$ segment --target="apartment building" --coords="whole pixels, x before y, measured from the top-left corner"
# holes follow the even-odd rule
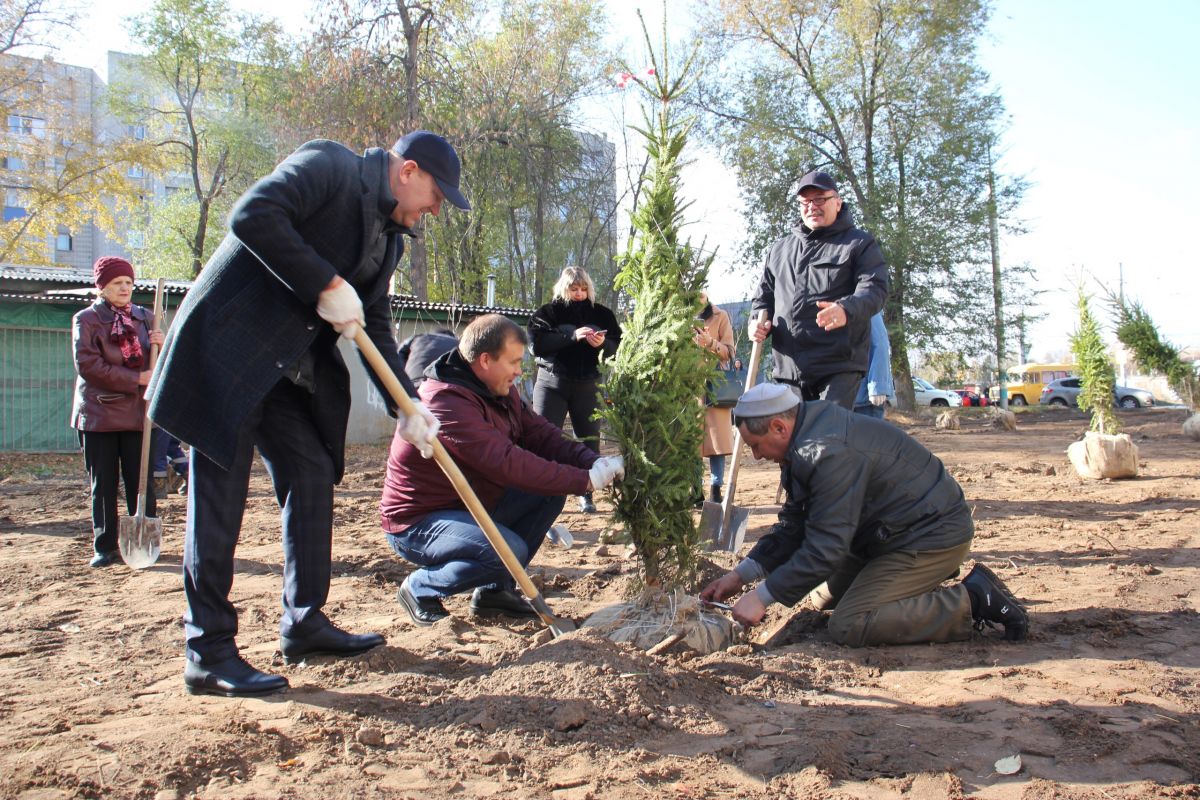
[[[60,63],[49,58],[30,58],[5,54],[0,56],[0,104],[6,116],[6,125],[0,136],[0,186],[3,190],[3,217],[0,223],[0,263],[32,263],[88,269],[100,253],[122,252],[118,243],[111,240],[92,222],[69,224],[62,219],[61,205],[85,201],[71,184],[70,160],[83,157],[88,150],[120,131],[101,117],[100,103],[105,84],[93,69]],[[65,199],[54,201],[56,192]]]

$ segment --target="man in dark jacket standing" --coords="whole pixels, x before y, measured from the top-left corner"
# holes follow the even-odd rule
[[[526,331],[505,317],[493,313],[477,318],[464,330],[458,347],[433,362],[418,393],[442,423],[440,438],[523,567],[529,564],[565,502],[565,496],[603,488],[624,474],[621,457],[601,457],[581,443],[566,440],[559,429],[525,405],[513,383],[519,379],[527,340]],[[396,553],[421,567],[406,577],[398,592],[399,601],[417,625],[430,625],[449,614],[440,601],[445,597],[474,589],[470,609],[480,616],[535,617],[536,613],[514,589],[516,583],[438,465],[420,455],[410,443],[397,435],[391,447],[381,504],[382,525]]]
[[[957,574],[974,538],[971,514],[961,489],[934,455],[904,432],[883,421],[854,414],[826,401],[801,402],[786,386],[764,383],[744,393],[734,410],[734,421],[755,456],[780,462],[787,499],[776,524],[735,569],[709,584],[701,593],[702,600],[724,600],[752,581],[762,581],[734,605],[733,618],[747,626],[759,623],[771,602],[793,606],[811,593],[816,608],[835,608],[827,628],[834,641],[851,646],[959,641],[969,638],[973,627],[1002,624],[1006,640],[1024,640],[1029,616],[989,568],[979,563],[961,583],[940,589],[942,582]]]
[[[459,190],[460,161],[444,138],[419,130],[401,138],[390,151],[372,148],[360,156],[332,141],[306,142],[240,198],[230,215],[230,231],[206,265],[179,310],[149,388],[151,416],[160,427],[193,446],[184,555],[186,661],[184,680],[188,692],[236,696],[264,695],[287,687],[286,678],[261,672],[240,657],[236,643],[237,613],[228,599],[254,449],[258,449],[271,476],[282,512],[284,575],[281,651],[289,663],[313,655],[352,656],[384,642],[379,634],[352,635],[335,627],[321,610],[329,591],[334,484],[341,480],[350,400],[349,378],[336,342],[362,328],[402,376],[390,321],[388,286],[404,247],[403,239],[426,213],[438,214],[444,199],[465,210],[470,206]],[[437,420],[424,407],[398,422],[400,434],[428,449],[437,429]]]
[[[802,223],[769,248],[759,288],[753,300],[749,336],[758,343],[771,334],[774,357],[774,381],[789,384],[804,400],[827,399],[851,410],[860,380],[867,369],[871,317],[882,310],[888,291],[888,271],[878,244],[872,235],[855,227],[832,178],[825,172],[816,171],[806,174],[799,183]],[[767,322],[758,324],[759,311],[767,311]]]

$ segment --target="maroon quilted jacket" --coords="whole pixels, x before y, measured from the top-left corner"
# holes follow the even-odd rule
[[[506,487],[546,496],[586,493],[588,486],[588,470],[599,457],[585,446],[564,437],[564,433],[526,406],[514,387],[505,398],[493,395],[475,376],[456,349],[439,358],[430,368],[432,375],[419,387],[420,398],[441,423],[439,437],[486,509],[493,512]],[[396,434],[391,447],[381,504],[382,525],[386,531],[397,534],[434,511],[466,508],[435,460],[422,458],[418,450]]]
[[[145,415],[144,387],[138,386],[139,370],[124,366],[119,344],[112,342],[110,336],[114,313],[102,299],[73,316],[73,346],[75,366],[78,373],[71,422],[72,427],[86,432],[142,431]],[[148,330],[153,314],[145,308],[134,304],[131,311],[144,355],[145,369],[149,369],[150,348]]]

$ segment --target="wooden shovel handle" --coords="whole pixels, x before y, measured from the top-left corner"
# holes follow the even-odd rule
[[[560,621],[550,612],[544,600],[462,473],[440,440],[435,439],[432,445],[434,458],[448,478],[508,570],[541,618],[553,628]],[[413,402],[376,346],[360,326],[356,334],[354,341],[401,411],[407,416],[418,412]]]
[[[734,505],[734,499],[737,478],[740,467],[740,456],[743,444],[740,428],[736,428],[735,438],[733,450],[733,461],[731,466],[727,492],[723,502],[721,531],[727,536],[731,536],[730,522]],[[751,358],[747,373],[746,387],[747,391],[755,385],[763,342],[755,342],[752,347]],[[756,322],[760,324],[767,320],[767,310],[761,309]]]
[[[143,433],[139,466],[138,497],[137,517],[145,518],[145,499],[150,468],[149,461],[150,446],[153,424],[148,413],[148,402],[144,414]],[[152,319],[149,331],[159,327],[162,310],[162,296],[165,284],[165,278],[159,277],[157,283],[152,314]],[[149,368],[152,372],[155,365],[159,349],[157,344],[151,344],[149,359]],[[139,387],[139,391],[143,391],[143,387]]]

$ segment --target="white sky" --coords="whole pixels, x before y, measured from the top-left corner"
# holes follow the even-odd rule
[[[1021,212],[1030,232],[1002,243],[1004,263],[1030,262],[1037,270],[1039,285],[1046,290],[1039,310],[1049,315],[1032,332],[1033,358],[1063,352],[1075,324],[1074,287],[1082,270],[1115,289],[1122,264],[1125,294],[1139,299],[1168,339],[1178,346],[1200,346],[1200,317],[1191,307],[1200,295],[1191,272],[1199,258],[1190,232],[1198,209],[1195,194],[1200,183],[1200,51],[1195,40],[1200,30],[1200,3],[1144,0],[1135,8],[1109,0],[996,0],[990,39],[981,49],[981,60],[1003,97],[1011,117],[1001,169],[1025,175],[1032,183]],[[753,290],[754,278],[731,265],[740,241],[740,205],[735,178],[712,152],[696,151],[696,163],[684,175],[684,193],[692,200],[693,237],[720,251],[709,293],[717,303],[743,299]],[[58,60],[95,68],[104,76],[106,50],[131,50],[121,19],[149,7],[148,0],[109,0],[95,3],[80,27],[83,33],[60,48]],[[635,9],[641,7],[655,39],[663,6],[657,1],[609,0],[614,42],[624,43],[630,60],[642,51]],[[275,16],[293,33],[309,25],[311,1],[232,0],[232,6]],[[621,103],[630,122],[639,118],[633,97],[588,113],[586,122],[620,143]],[[669,0],[670,13],[681,31],[689,26],[686,1]]]

